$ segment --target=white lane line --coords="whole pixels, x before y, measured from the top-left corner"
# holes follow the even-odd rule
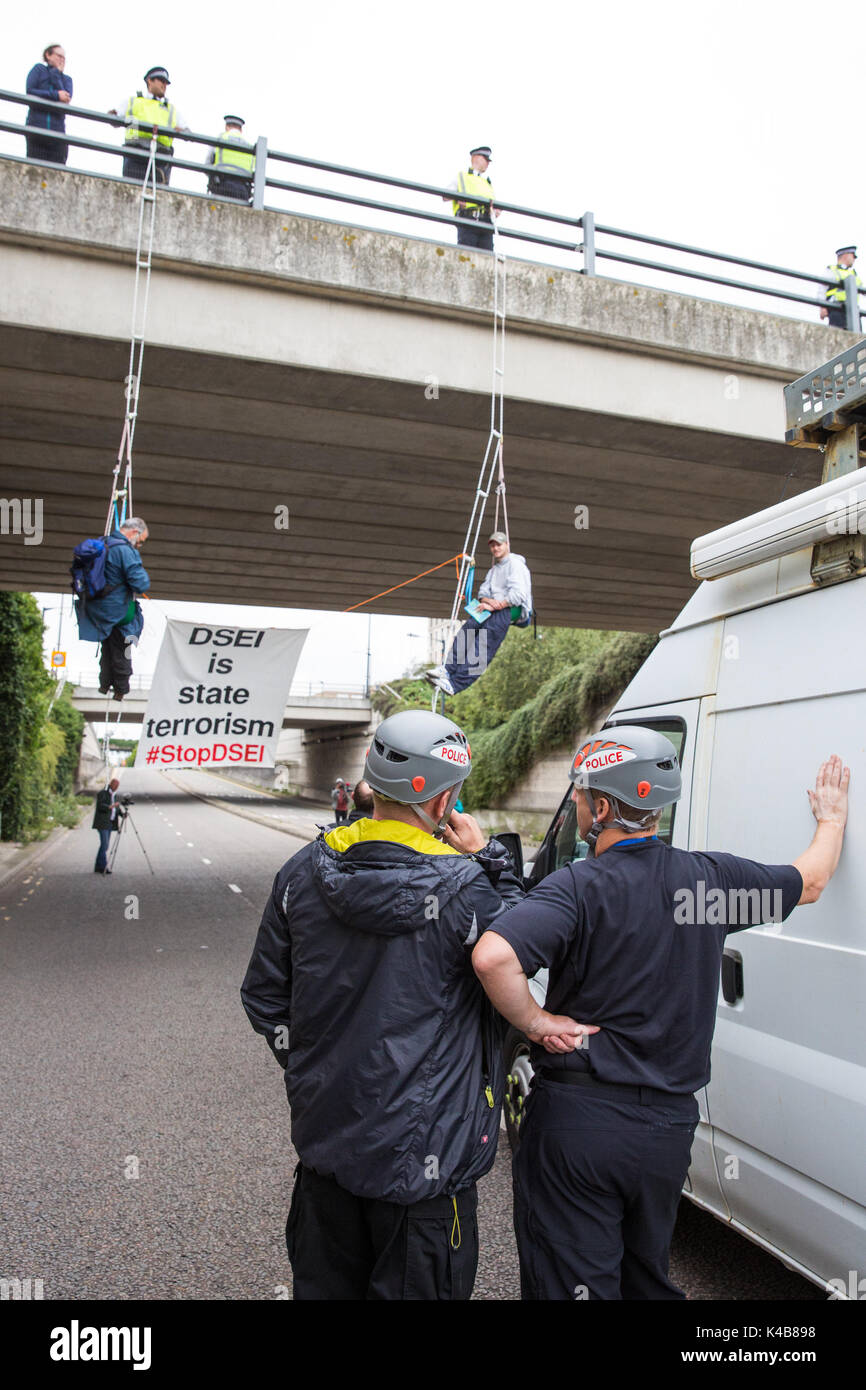
[[[194,843],[192,842],[187,842],[187,847],[194,847]]]
[[[208,858],[202,857],[202,862],[209,865],[213,862]]]
[[[178,831],[176,831],[176,835],[181,838],[182,838],[182,832]]]
[[[228,886],[233,892],[238,893],[242,892],[241,888],[235,884],[229,882]]]

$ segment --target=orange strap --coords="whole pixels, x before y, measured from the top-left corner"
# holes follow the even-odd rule
[[[403,582],[350,607],[342,611],[347,612],[353,611],[409,584],[454,562],[458,578],[460,573],[459,566],[459,560],[472,558],[463,553],[459,553],[447,561],[422,572]]]

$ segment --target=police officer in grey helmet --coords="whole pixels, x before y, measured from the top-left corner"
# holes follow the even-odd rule
[[[300,1158],[286,1231],[296,1300],[465,1300],[471,1296],[477,1263],[476,1183],[492,1166],[498,1141],[502,1092],[500,1025],[471,969],[471,946],[524,891],[503,844],[484,835],[473,817],[454,809],[472,760],[464,731],[444,716],[411,709],[385,719],[371,739],[364,775],[374,795],[372,816],[331,828],[293,857],[277,875],[241,992],[253,1028],[264,1034],[285,1073],[294,1146]],[[556,1032],[569,1022],[543,1014],[538,1028]]]
[[[491,1002],[515,1026],[536,1039],[539,1010],[529,994],[527,979],[545,965],[550,971],[547,1007],[573,1019],[569,1027],[544,1037],[531,1050],[535,1072],[514,1164],[515,1225],[524,1300],[670,1300],[684,1297],[668,1276],[668,1252],[699,1113],[695,1093],[707,1084],[723,950],[727,934],[764,922],[782,922],[798,904],[815,903],[838,865],[847,815],[848,770],[835,755],[822,765],[808,800],[818,824],[812,843],[793,863],[767,865],[719,852],[688,852],[670,847],[659,835],[661,814],[681,797],[682,781],[676,750],[669,739],[649,726],[614,725],[578,748],[571,771],[578,827],[593,856],[555,871],[494,923],[475,948],[473,962]]]

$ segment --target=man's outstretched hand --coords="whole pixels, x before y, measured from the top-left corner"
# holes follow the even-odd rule
[[[812,812],[819,823],[824,821],[844,827],[847,821],[848,807],[848,790],[850,779],[850,768],[842,764],[841,758],[837,755],[833,755],[820,766],[816,778],[815,789],[807,791]]]

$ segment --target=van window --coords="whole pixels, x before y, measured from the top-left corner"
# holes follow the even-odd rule
[[[613,720],[604,725],[604,729],[614,728],[619,724],[637,725],[653,729],[668,738],[675,748],[680,765],[682,765],[682,751],[685,743],[686,731],[685,721],[678,717],[665,717]],[[658,837],[666,843],[670,845],[677,803],[664,809],[659,825]]]

